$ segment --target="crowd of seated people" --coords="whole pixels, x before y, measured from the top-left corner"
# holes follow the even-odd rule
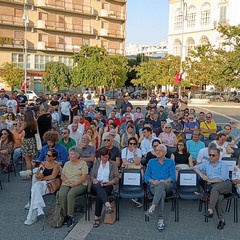
[[[226,156],[230,156],[239,145],[240,139],[240,130],[236,123],[231,122],[225,125],[223,130],[217,131],[217,125],[211,113],[201,112],[197,114],[194,109],[188,109],[186,95],[179,97],[176,93],[172,101],[167,98],[166,94],[162,92],[159,102],[153,93],[145,114],[139,106],[134,110],[127,96],[120,94],[115,106],[108,113],[107,101],[102,94],[96,104],[91,95],[85,99],[81,93],[79,96],[66,93],[59,100],[55,94],[49,103],[41,92],[34,106],[29,106],[25,95],[22,91],[18,96],[11,96],[17,102],[16,109],[2,106],[0,114],[0,134],[1,140],[0,151],[2,171],[6,172],[10,170],[8,166],[12,157],[15,164],[19,161],[20,155],[24,157],[26,165],[26,170],[20,172],[21,177],[25,179],[32,179],[31,197],[28,206],[29,212],[25,224],[30,225],[36,221],[38,215],[43,214],[44,203],[42,196],[48,193],[46,182],[57,177],[61,178],[62,182],[59,194],[66,225],[71,227],[73,223],[74,209],[76,197],[88,189],[93,191],[97,196],[94,224],[94,228],[99,226],[102,208],[105,204],[106,212],[111,213],[111,207],[107,196],[118,187],[119,172],[124,168],[133,168],[141,170],[145,180],[154,196],[154,202],[146,214],[151,217],[157,205],[163,205],[165,193],[176,180],[177,172],[182,169],[191,169],[206,162],[210,162],[209,152],[213,149],[220,149],[219,159]],[[159,211],[158,230],[164,230],[163,206]],[[167,158],[166,169],[163,177],[152,168],[160,168],[165,162]],[[38,151],[35,135],[38,131],[42,141],[42,149]],[[131,199],[140,208],[143,203],[138,199]],[[44,167],[42,171],[35,163],[40,161]],[[168,102],[172,103],[172,110],[168,106]],[[40,185],[45,187],[39,191]],[[172,153],[167,154],[170,148]],[[40,201],[35,203],[37,197]],[[90,185],[86,184],[89,179]],[[210,209],[209,214],[213,214]]]

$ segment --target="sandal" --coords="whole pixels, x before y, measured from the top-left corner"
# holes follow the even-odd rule
[[[113,211],[112,207],[110,206],[109,205],[106,209],[106,214],[111,214]]]
[[[100,219],[94,219],[94,223],[93,226],[94,228],[98,228],[100,225]]]

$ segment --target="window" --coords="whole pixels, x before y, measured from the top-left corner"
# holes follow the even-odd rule
[[[17,63],[18,67],[24,68],[25,67],[24,62],[24,54],[13,53],[12,56],[12,61],[13,63]],[[30,67],[30,54],[27,54],[27,58],[26,61],[27,63],[26,68],[29,69]]]
[[[201,26],[208,26],[210,24],[211,6],[209,3],[205,3],[202,5],[201,12]]]
[[[200,40],[200,45],[204,45],[209,44],[209,40],[207,36],[205,36],[205,35],[201,37]]]
[[[175,30],[180,29],[182,28],[183,24],[183,14],[180,9],[181,8],[178,8],[175,13],[174,22],[174,28]]]
[[[187,39],[186,44],[186,57],[189,56],[190,51],[194,49],[195,45],[195,43],[194,39],[190,37],[190,38]]]
[[[69,57],[61,57],[60,55],[59,60],[59,62],[63,63],[70,68],[74,67],[73,66],[73,58]]]
[[[49,56],[39,55],[35,55],[35,69],[45,69],[45,64],[49,62],[54,62],[54,56]]]
[[[195,6],[191,6],[188,8],[187,17],[187,27],[191,28],[194,27],[195,27],[196,21],[196,10]]]
[[[220,12],[219,23],[222,24],[226,24],[227,22],[226,15],[227,11],[227,7],[225,6],[221,6],[220,8]]]
[[[181,52],[182,44],[180,40],[178,39],[177,38],[174,42],[173,47],[173,55],[180,56],[181,56]]]

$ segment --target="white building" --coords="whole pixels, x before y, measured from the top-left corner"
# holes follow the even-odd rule
[[[124,55],[129,56],[141,54],[144,54],[145,56],[149,56],[164,55],[168,53],[168,48],[167,50],[168,43],[166,42],[162,42],[158,45],[148,45],[134,44],[130,44],[126,47],[125,48],[126,54]]]
[[[220,35],[215,28],[219,23],[221,24],[238,25],[240,22],[240,14],[237,13],[240,8],[240,0],[169,0],[169,24],[168,47],[169,54],[177,55],[182,56],[183,61],[187,55],[188,57],[189,50],[195,46],[209,42],[217,48],[222,46],[223,39],[220,38]]]

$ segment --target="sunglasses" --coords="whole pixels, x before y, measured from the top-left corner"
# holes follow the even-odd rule
[[[60,134],[67,134],[67,132],[63,132]]]
[[[105,143],[106,141],[110,142],[112,140],[108,139],[104,139]]]
[[[209,154],[209,157],[214,157],[219,155],[213,154]]]
[[[208,116],[205,118],[209,119],[212,117]]]
[[[172,128],[170,127],[164,127],[167,128]]]
[[[131,142],[130,141],[129,145],[136,145],[135,141],[134,143],[132,142]]]
[[[51,154],[47,154],[48,157],[52,157],[52,155]]]

